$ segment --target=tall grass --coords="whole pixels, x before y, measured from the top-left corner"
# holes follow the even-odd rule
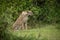
[[[22,30],[15,31],[7,30],[4,36],[3,40],[60,40],[60,31],[56,29],[56,25],[46,25],[43,27],[34,29]]]

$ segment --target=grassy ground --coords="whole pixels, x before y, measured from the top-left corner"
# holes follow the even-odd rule
[[[44,27],[32,29],[26,30],[14,31],[16,32],[10,31],[10,38],[9,36],[10,40],[60,40],[60,30],[56,29],[56,28],[55,24],[54,26],[50,25],[45,25]]]

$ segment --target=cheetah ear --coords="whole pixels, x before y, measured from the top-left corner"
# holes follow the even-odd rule
[[[27,11],[23,11],[22,14],[22,15],[26,15],[27,13]]]

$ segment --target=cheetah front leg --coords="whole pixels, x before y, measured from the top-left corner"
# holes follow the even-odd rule
[[[26,21],[25,25],[26,31],[27,29],[27,23]]]

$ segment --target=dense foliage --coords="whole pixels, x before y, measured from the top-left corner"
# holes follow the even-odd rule
[[[29,10],[33,11],[34,14],[32,18],[30,19],[34,21],[34,22],[38,21],[37,22],[43,21],[42,22],[52,23],[56,23],[60,22],[60,13],[59,15],[60,11],[60,5],[59,0],[0,0],[0,22],[1,26],[5,25],[6,23],[6,25],[10,25],[15,22],[15,21],[19,15],[21,11],[25,10]],[[4,25],[2,25],[2,24],[3,24]]]
[[[59,15],[60,11],[60,5],[59,0],[0,0],[0,21],[1,19],[0,24],[2,24],[5,25],[2,23],[7,23],[7,25],[9,25],[13,23],[17,18],[19,15],[21,11],[25,10],[29,10],[33,11],[34,15],[31,19],[31,20],[38,21],[38,22],[41,21],[50,23],[55,22],[53,23],[58,23],[60,20],[59,16],[60,18],[60,13]],[[2,26],[3,25],[1,25],[1,26]]]

